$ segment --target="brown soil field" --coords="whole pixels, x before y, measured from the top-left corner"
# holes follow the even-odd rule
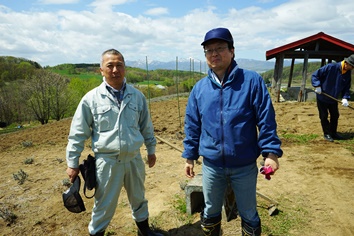
[[[281,215],[297,213],[300,217],[299,222],[291,227],[288,235],[354,235],[354,158],[353,153],[354,121],[354,110],[340,106],[339,132],[349,140],[331,142],[323,140],[316,104],[312,102],[282,102],[274,104],[277,116],[278,133],[282,138],[284,155],[280,160],[280,168],[270,181],[265,180],[263,176],[259,175],[257,190],[278,203],[277,207]],[[81,192],[87,210],[79,214],[71,213],[64,208],[62,200],[62,192],[68,188],[63,185],[63,180],[67,179],[66,171],[65,151],[71,119],[66,119],[32,128],[20,129],[16,132],[0,135],[0,163],[2,167],[0,178],[0,214],[13,213],[18,217],[11,225],[0,217],[0,235],[88,235],[87,226],[90,219],[93,200],[85,198]],[[181,186],[188,180],[184,174],[184,161],[181,157],[181,151],[159,140],[156,153],[158,159],[154,168],[147,168],[146,185],[146,196],[149,201],[150,223],[165,235],[201,235],[199,213],[192,214],[190,224],[186,223],[188,218],[176,210],[178,203],[178,196],[185,196]],[[187,98],[174,99],[151,102],[151,113],[156,135],[181,149],[183,136],[183,120]],[[137,235],[137,230],[133,221],[126,196],[123,188],[115,216],[107,230],[110,235]],[[240,218],[227,222],[223,220],[223,235],[240,235]],[[259,208],[263,224],[271,228],[268,223],[279,216],[269,216],[265,207],[268,203],[259,198]],[[299,143],[291,139],[291,135],[314,135],[319,135],[307,142]],[[12,176],[21,170],[29,175],[22,185]],[[91,151],[88,144],[81,159],[85,158]],[[25,160],[33,158],[33,164],[25,164]],[[197,165],[196,174],[200,173],[201,165]],[[25,142],[33,144],[26,148]],[[142,146],[142,152],[145,157],[145,150]]]

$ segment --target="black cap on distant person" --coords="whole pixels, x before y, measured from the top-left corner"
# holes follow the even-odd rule
[[[81,181],[79,176],[77,176],[73,183],[71,187],[62,194],[64,205],[69,211],[75,213],[79,213],[86,210],[84,204],[84,203],[79,193],[79,190],[81,185]]]
[[[204,41],[200,44],[204,46],[205,46],[206,43],[211,40],[216,39],[223,40],[227,42],[232,49],[234,47],[233,44],[234,43],[233,38],[230,32],[227,28],[214,28],[207,32],[204,38]]]
[[[354,67],[354,54],[351,55],[347,58],[344,59],[345,61],[353,67]]]

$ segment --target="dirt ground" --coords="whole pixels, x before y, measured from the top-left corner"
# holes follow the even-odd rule
[[[280,169],[269,182],[260,175],[257,190],[279,203],[278,208],[281,213],[296,212],[305,218],[291,228],[289,235],[354,235],[354,159],[352,141],[342,141],[328,142],[323,139],[315,103],[282,102],[274,104],[276,110],[279,135],[318,134],[317,138],[301,145],[284,137],[282,147],[285,155],[280,159]],[[66,172],[65,151],[71,118],[41,126],[20,130],[14,133],[0,135],[0,162],[2,169],[0,177],[0,210],[14,213],[18,217],[14,223],[9,224],[0,218],[0,235],[87,235],[87,227],[90,217],[93,200],[85,198],[81,192],[87,211],[79,214],[70,213],[64,207],[62,201],[62,192],[68,188],[63,185],[63,180],[67,178]],[[185,219],[176,213],[177,196],[184,196],[181,187],[187,179],[184,175],[184,162],[179,151],[159,140],[157,147],[157,165],[151,169],[147,168],[146,195],[149,201],[150,223],[166,235],[201,235],[199,228],[200,223],[198,214],[193,215],[191,224],[187,225]],[[151,112],[155,130],[157,136],[182,149],[183,118],[187,98],[180,98],[166,101],[151,102]],[[136,235],[136,228],[131,216],[125,192],[122,190],[116,214],[107,231],[112,235]],[[339,132],[350,140],[354,138],[354,110],[340,106]],[[229,222],[223,221],[223,235],[240,235],[240,222],[238,218]],[[12,176],[22,170],[29,175],[23,184],[19,184]],[[272,221],[272,216],[264,215],[262,222]],[[92,152],[88,145],[82,157]],[[33,164],[25,164],[25,159],[34,159]],[[197,165],[196,172],[200,173],[201,166]],[[32,143],[32,147],[25,147],[28,142]],[[259,211],[267,211],[260,207]]]

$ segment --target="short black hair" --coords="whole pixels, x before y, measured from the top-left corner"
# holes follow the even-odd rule
[[[121,56],[122,59],[125,64],[125,62],[124,57],[122,53],[117,50],[112,48],[112,49],[105,50],[102,54],[101,57],[101,61],[100,65],[102,68],[103,56],[107,54],[113,55],[117,55]]]

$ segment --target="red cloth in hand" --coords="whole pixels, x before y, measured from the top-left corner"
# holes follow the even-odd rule
[[[265,175],[265,179],[269,180],[271,179],[271,175],[272,173],[273,175],[274,171],[271,166],[262,166],[259,171],[260,171],[261,174]]]

